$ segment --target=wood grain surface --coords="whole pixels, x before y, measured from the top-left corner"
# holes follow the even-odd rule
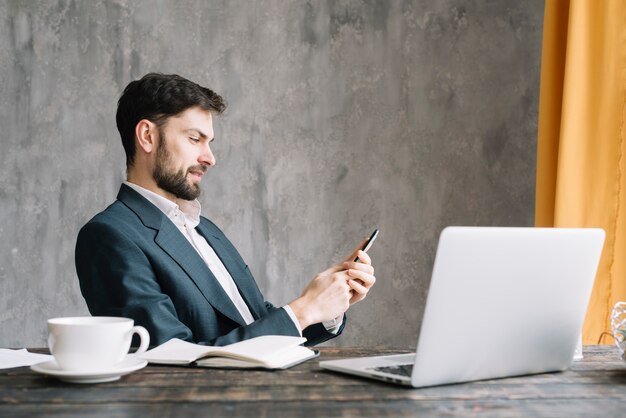
[[[36,373],[25,367],[0,371],[0,417],[33,417],[38,416],[61,417],[194,417],[198,416],[225,417],[383,417],[438,416],[541,417],[545,416],[590,417],[626,416],[626,365],[614,346],[586,346],[584,359],[564,372],[500,379],[420,389],[405,388],[384,383],[328,372],[319,368],[318,360],[402,352],[409,350],[342,348],[322,348],[320,357],[284,371],[251,371],[159,366],[151,366],[123,377],[117,382],[86,385],[66,383]]]

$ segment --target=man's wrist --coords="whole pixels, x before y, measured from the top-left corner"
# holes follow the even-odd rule
[[[343,322],[344,315],[343,314],[331,320],[322,322],[323,326],[325,327],[328,332],[335,334],[338,332]]]
[[[303,330],[314,323],[308,314],[308,309],[306,309],[306,303],[301,299],[303,298],[298,298],[287,305],[295,316],[300,324],[300,328]]]

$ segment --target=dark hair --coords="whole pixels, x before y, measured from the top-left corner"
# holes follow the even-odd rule
[[[222,97],[210,89],[197,84],[176,74],[169,75],[156,73],[150,73],[137,80],[130,82],[126,87],[118,102],[116,121],[126,155],[126,164],[128,168],[133,164],[135,155],[135,126],[143,119],[150,120],[160,128],[169,117],[176,116],[189,108],[197,106],[205,110],[219,114],[225,110],[226,105]]]

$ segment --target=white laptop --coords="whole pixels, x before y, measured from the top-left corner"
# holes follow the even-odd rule
[[[565,370],[571,363],[580,335],[601,253],[605,235],[602,229],[471,227],[448,227],[441,233],[417,346],[416,353],[374,357],[321,361],[320,366],[325,369],[416,387],[432,386],[485,379]]]

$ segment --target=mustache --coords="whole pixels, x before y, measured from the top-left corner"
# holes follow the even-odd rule
[[[207,172],[208,168],[206,165],[194,165],[196,166],[192,166],[187,169],[187,173],[194,172],[199,172],[203,174],[204,174]]]

